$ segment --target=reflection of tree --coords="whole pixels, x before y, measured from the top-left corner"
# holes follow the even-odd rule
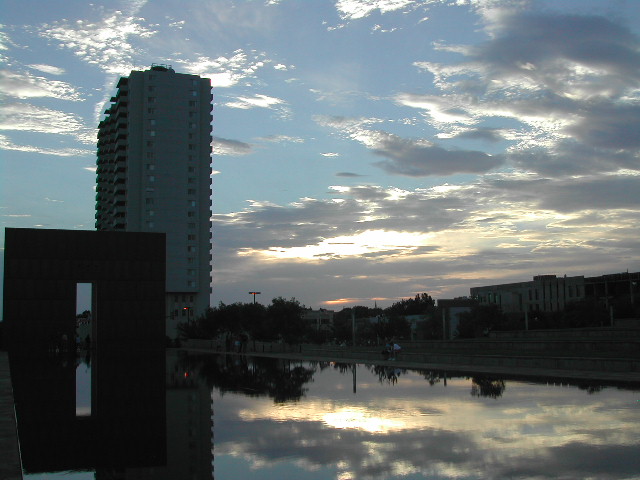
[[[505,389],[505,384],[504,380],[483,376],[472,377],[471,395],[478,397],[487,397],[496,399],[502,396]]]
[[[581,383],[577,385],[580,390],[584,390],[585,391],[589,394],[593,394],[602,391],[604,387],[602,385],[585,383]]]
[[[420,371],[420,372],[428,382],[431,386],[441,381],[443,375],[441,372],[431,371]]]
[[[399,377],[407,372],[407,369],[403,369],[389,366],[374,365],[367,367],[370,371],[378,376],[378,381],[382,384],[389,384],[393,385],[397,383]]]
[[[257,358],[241,356],[221,355],[188,355],[181,359],[181,366],[187,371],[193,371],[206,381],[208,386],[217,388],[222,394],[227,392],[242,393],[249,396],[268,396],[278,403],[299,400],[306,392],[304,385],[312,380],[315,369],[297,365],[289,360],[273,358]]]
[[[348,373],[352,371],[353,366],[354,365],[349,363],[335,362],[333,365],[334,370],[337,370],[342,374]]]

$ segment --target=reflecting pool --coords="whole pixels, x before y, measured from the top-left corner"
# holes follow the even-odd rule
[[[264,479],[285,478],[308,479],[525,479],[550,478],[639,479],[640,475],[640,385],[605,385],[563,381],[514,379],[481,375],[458,376],[440,372],[377,366],[218,355],[196,355],[173,351],[167,354],[161,375],[152,362],[112,359],[106,372],[99,368],[105,360],[66,365],[73,374],[74,395],[62,394],[72,405],[67,412],[61,405],[54,410],[75,425],[70,429],[42,414],[39,419],[46,427],[63,430],[31,436],[29,410],[17,411],[21,441],[25,427],[27,444],[22,446],[55,451],[24,452],[26,479]],[[47,392],[47,403],[59,404],[55,390]],[[90,396],[78,394],[85,386],[93,391]],[[100,391],[119,384],[121,389],[105,393]],[[77,435],[91,435],[79,442]]]

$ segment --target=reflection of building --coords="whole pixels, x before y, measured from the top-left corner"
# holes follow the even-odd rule
[[[334,310],[318,309],[320,310],[308,310],[304,311],[303,315],[303,319],[311,326],[315,327],[316,330],[321,330],[330,329],[333,324]]]
[[[628,300],[633,303],[638,289],[637,285],[640,280],[640,272],[630,273],[625,272],[616,274],[593,277],[576,276],[572,277],[558,277],[554,275],[542,275],[533,277],[533,281],[494,285],[470,288],[471,296],[484,305],[493,304],[500,306],[504,313],[545,312],[553,312],[562,311],[568,303],[589,298],[596,299],[608,305],[611,300],[616,299]]]
[[[167,466],[164,474],[154,476],[153,479],[174,479],[211,480],[212,476],[213,448],[213,406],[210,389],[202,378],[198,377],[196,373],[181,366],[178,355],[167,354],[167,379],[166,393],[167,413]]]
[[[96,229],[101,230],[166,233],[166,286],[167,334],[173,338],[178,321],[200,313],[210,305],[211,197],[211,81],[195,75],[179,74],[169,67],[154,66],[148,71],[132,71],[129,77],[120,78],[117,91],[103,121],[99,123],[96,199]]]
[[[179,354],[174,351],[168,351],[166,357],[166,442],[166,463],[152,469],[128,469],[123,479],[140,480],[171,480],[178,479],[201,480],[213,480],[213,404],[210,390],[203,379],[194,371],[186,367]]]

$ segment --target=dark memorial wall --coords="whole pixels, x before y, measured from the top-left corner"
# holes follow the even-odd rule
[[[92,338],[99,348],[107,346],[115,347],[136,344],[138,348],[153,347],[164,342],[165,332],[165,235],[160,233],[81,231],[7,228],[5,246],[4,302],[5,343],[8,350],[34,354],[45,351],[52,343],[59,342],[63,335],[72,341],[75,337],[76,291],[78,283],[93,283],[93,330]]]
[[[164,344],[165,338],[165,234],[150,233],[76,231],[7,228],[5,248],[4,301],[5,345],[10,354],[10,364],[23,466],[27,473],[56,471],[62,469],[110,469],[163,465],[166,461],[166,413]],[[91,410],[89,415],[78,415],[76,411],[76,365],[79,360],[73,345],[76,325],[76,292],[78,283],[93,284],[91,371]],[[71,343],[66,350],[51,349],[64,334]]]

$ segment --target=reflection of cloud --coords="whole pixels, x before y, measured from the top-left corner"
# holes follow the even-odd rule
[[[398,382],[393,388],[377,384],[376,379],[360,367],[357,374],[358,395],[344,395],[351,390],[352,374],[340,375],[334,369],[317,372],[306,397],[295,403],[282,404],[236,395],[215,396],[216,412],[216,458],[231,454],[258,469],[290,461],[301,468],[317,471],[322,468],[335,469],[346,478],[395,478],[407,473],[432,478],[558,478],[559,471],[564,478],[587,478],[594,475],[602,479],[630,478],[640,465],[634,452],[638,447],[634,417],[625,406],[635,400],[635,393],[608,389],[592,396],[574,387],[554,387],[508,381],[504,397],[486,402],[470,396],[471,380],[452,377],[445,388],[441,383],[429,388],[427,381],[418,373],[402,371]],[[610,462],[611,455],[615,455],[617,466]]]

